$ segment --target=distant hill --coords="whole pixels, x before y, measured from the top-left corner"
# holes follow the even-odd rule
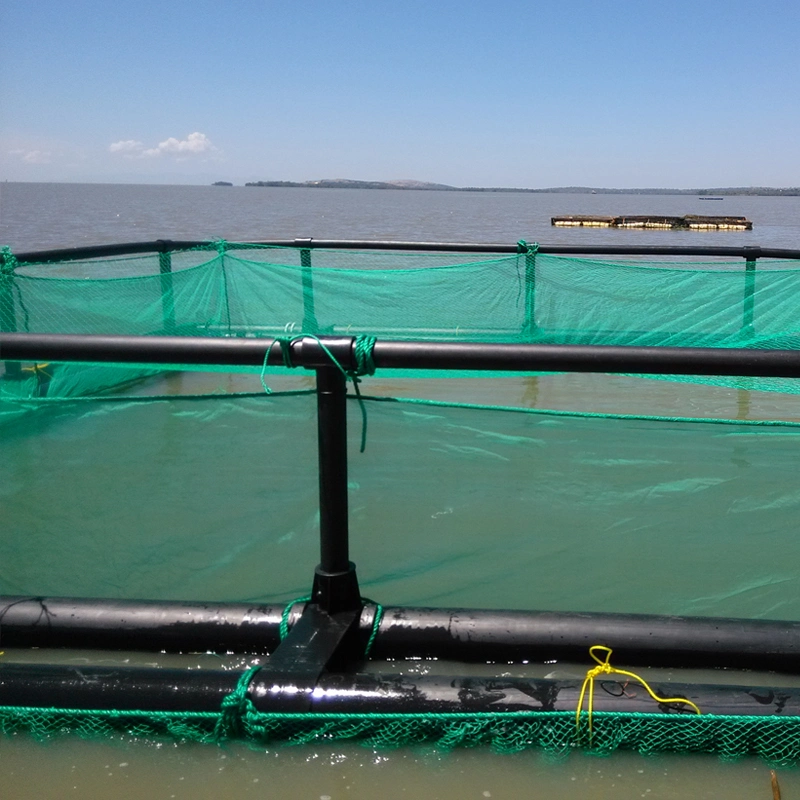
[[[346,179],[320,179],[322,180],[300,182],[284,181],[269,181],[247,182],[245,186],[324,188],[392,189],[428,190],[449,191],[460,191],[457,187],[441,184],[410,180],[380,181],[366,181]]]
[[[779,188],[771,187],[735,187],[691,189],[659,188],[615,188],[575,186],[540,188],[536,189],[507,187],[457,187],[443,184],[411,180],[375,181],[366,181],[347,179],[322,179],[320,180],[299,182],[287,181],[267,181],[247,182],[245,186],[262,187],[338,188],[450,191],[469,192],[594,194],[678,195],[703,196],[800,196],[800,187]]]

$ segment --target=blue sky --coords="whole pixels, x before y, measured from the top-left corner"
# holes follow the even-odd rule
[[[0,6],[0,180],[205,183],[215,180],[307,180],[342,177],[370,180],[415,179],[464,186],[545,186],[685,187],[748,185],[800,186],[800,3],[767,0],[596,2],[582,0],[400,1],[142,0],[4,0]]]

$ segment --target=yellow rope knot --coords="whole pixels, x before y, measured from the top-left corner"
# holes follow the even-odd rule
[[[640,683],[654,700],[659,703],[682,703],[689,706],[699,715],[701,712],[697,705],[685,698],[662,698],[656,695],[644,679],[632,672],[615,668],[610,665],[610,660],[612,649],[603,645],[594,645],[589,648],[589,654],[599,665],[588,670],[582,686],[576,712],[576,727],[580,728],[580,720],[585,695],[588,687],[588,729],[591,737],[592,731],[592,722],[594,687],[594,679],[605,674],[617,674],[633,679]],[[605,657],[601,660],[595,651],[601,651],[605,653]]]

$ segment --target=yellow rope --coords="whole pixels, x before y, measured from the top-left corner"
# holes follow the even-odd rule
[[[594,684],[594,679],[600,675],[609,674],[622,675],[635,680],[640,683],[654,700],[659,703],[682,703],[688,705],[699,715],[701,712],[697,705],[685,698],[662,698],[658,697],[644,679],[632,672],[615,668],[610,665],[610,660],[612,649],[603,645],[594,645],[589,648],[590,656],[597,662],[598,666],[589,669],[582,685],[576,712],[576,726],[580,728],[580,718],[585,695],[588,687],[588,729],[591,736],[592,730],[592,723]],[[605,657],[602,661],[594,651],[605,651]]]
[[[40,364],[37,363],[30,367],[23,367],[22,370],[24,372],[34,372],[37,376],[40,374],[51,377],[49,373],[44,370],[51,365],[47,362]]]

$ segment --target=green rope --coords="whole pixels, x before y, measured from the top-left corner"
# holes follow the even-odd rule
[[[288,636],[289,628],[289,619],[291,611],[296,604],[308,602],[312,597],[309,595],[294,600],[288,603],[284,609],[281,619],[279,629],[279,636],[281,642]]]
[[[275,346],[279,344],[284,367],[289,368],[295,368],[296,365],[292,362],[290,346],[292,342],[303,337],[295,337],[291,339],[278,337],[274,339],[266,350],[260,374],[260,380],[263,388],[266,394],[273,394],[273,390],[267,385],[265,377],[269,358],[272,351]]]
[[[383,396],[363,396],[366,401],[382,403],[399,403],[439,407],[499,411],[532,415],[574,418],[626,420],[704,424],[758,427],[777,427],[800,428],[800,422],[788,420],[765,420],[671,416],[576,411],[568,410],[531,408],[519,406],[512,406],[414,398]]]
[[[363,598],[365,602],[372,603],[375,607],[375,611],[372,628],[364,653],[364,658],[367,659],[371,651],[377,636],[380,625],[383,618],[384,610],[382,605],[374,601]]]
[[[369,335],[360,335],[356,337],[354,347],[354,355],[356,363],[356,370],[352,373],[355,377],[365,375],[371,376],[375,373],[376,367],[373,358],[373,351],[377,338]]]
[[[538,251],[540,246],[538,242],[531,243],[530,246],[524,239],[520,239],[517,243],[517,254],[528,254],[535,255]]]
[[[373,357],[373,349],[377,340],[375,336],[365,335],[356,336],[354,347],[354,356],[356,363],[356,369],[348,375],[353,383],[361,412],[362,420],[362,431],[360,447],[360,453],[365,452],[367,432],[367,412],[359,388],[360,381],[358,376],[365,375],[373,375],[376,369]]]
[[[262,664],[256,664],[244,672],[240,678],[235,689],[222,700],[220,715],[215,726],[214,735],[218,741],[242,735],[243,731],[243,720],[248,712],[255,710],[248,696],[249,684],[256,673],[262,668]]]
[[[375,612],[371,632],[364,653],[364,659],[368,658],[377,636],[384,612],[383,606],[379,603],[368,598],[362,598],[363,604],[371,604],[375,606]],[[292,609],[296,604],[305,603],[311,600],[311,595],[291,600],[285,607],[282,613],[279,629],[279,637],[281,642],[285,640],[289,632],[289,621]]]
[[[0,250],[0,274],[11,276],[19,265],[17,258],[12,252],[9,246],[3,246]]]
[[[376,369],[373,357],[373,351],[377,338],[370,335],[360,335],[355,337],[353,351],[355,366],[351,371],[346,371],[330,350],[315,334],[301,334],[293,337],[276,337],[267,348],[262,365],[260,376],[262,386],[266,394],[272,394],[272,389],[267,385],[265,377],[270,355],[275,346],[279,344],[283,361],[283,365],[288,368],[296,367],[291,358],[291,348],[292,344],[305,338],[310,338],[317,342],[333,364],[347,380],[352,381],[362,416],[362,427],[360,447],[360,453],[365,452],[367,432],[367,413],[359,387],[361,376],[374,374]]]

